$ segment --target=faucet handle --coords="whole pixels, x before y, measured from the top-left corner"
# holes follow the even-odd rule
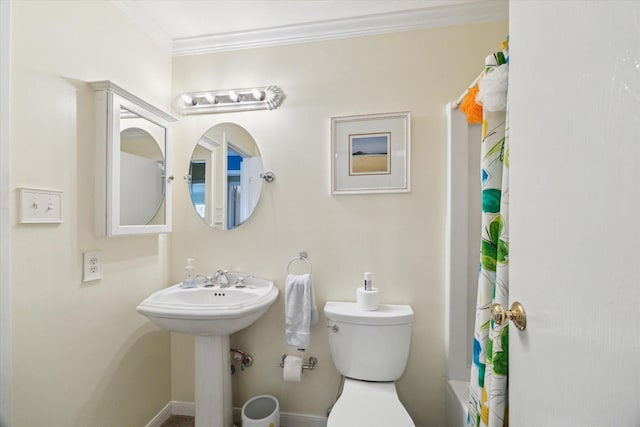
[[[243,288],[246,287],[245,281],[253,277],[252,275],[242,277],[242,276],[237,277],[235,285],[235,287],[239,288]]]

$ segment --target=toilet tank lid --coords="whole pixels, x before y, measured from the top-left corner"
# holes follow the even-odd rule
[[[394,325],[412,323],[414,319],[414,313],[410,305],[403,305],[380,304],[378,310],[372,311],[364,311],[357,308],[356,303],[352,302],[347,302],[327,301],[324,307],[325,316],[331,320],[357,324],[370,325]]]

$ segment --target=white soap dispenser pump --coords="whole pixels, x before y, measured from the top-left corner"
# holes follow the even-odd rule
[[[189,258],[188,257],[187,262],[185,269],[185,278],[181,286],[183,288],[193,288],[196,286],[194,274],[194,268],[193,264],[194,260],[193,258]]]

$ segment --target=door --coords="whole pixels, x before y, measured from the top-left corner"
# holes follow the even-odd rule
[[[510,298],[523,304],[527,313],[527,330],[520,332],[510,326],[510,425],[517,427],[591,426],[606,427],[640,426],[640,1],[523,1],[510,1],[510,62],[509,91],[510,113]]]
[[[262,162],[259,156],[244,158],[241,167],[241,185],[242,191],[241,218],[243,223],[248,218],[255,208],[259,199],[262,185],[262,179],[260,176],[262,172]]]
[[[0,1],[0,63],[0,425],[10,425],[11,419],[11,374],[12,370],[11,343],[11,286],[10,261],[11,243],[10,239],[11,225],[11,211],[13,200],[10,188],[10,98],[11,66],[11,2],[5,1]]]

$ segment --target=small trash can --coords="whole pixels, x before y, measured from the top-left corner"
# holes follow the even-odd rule
[[[245,403],[242,408],[242,427],[280,427],[279,401],[274,396],[268,395],[259,395],[252,398]]]

